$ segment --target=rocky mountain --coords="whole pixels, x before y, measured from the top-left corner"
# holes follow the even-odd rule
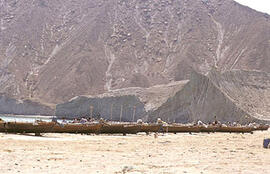
[[[11,97],[19,99],[32,99],[55,104],[66,101],[78,95],[95,95],[117,89],[132,87],[148,87],[183,80],[189,79],[192,69],[205,75],[214,67],[222,71],[237,69],[257,70],[270,72],[270,16],[256,11],[230,0],[159,0],[68,0],[64,1],[54,0],[1,0],[0,5],[0,92],[4,93]]]
[[[245,123],[250,121],[269,122],[270,118],[270,58],[270,16],[256,11],[230,0],[90,0],[68,0],[64,1],[54,0],[1,0],[0,8],[0,113],[55,115],[72,117],[90,115],[96,116],[101,115],[107,119],[130,121],[139,118],[149,121],[155,121],[157,117],[170,121],[183,122],[191,122],[200,119],[204,121],[212,121],[215,115],[222,121],[237,121]]]

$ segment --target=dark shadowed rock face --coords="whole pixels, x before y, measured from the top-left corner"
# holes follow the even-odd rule
[[[36,0],[32,1],[26,0],[9,0],[0,2],[0,92],[4,92],[16,98],[37,98],[43,102],[61,103],[79,95],[97,95],[115,89],[130,87],[148,87],[159,84],[166,84],[172,81],[189,79],[191,69],[204,74],[210,71],[211,67],[215,66],[222,70],[241,69],[270,71],[270,20],[269,15],[263,14],[242,6],[231,0],[161,0],[67,0],[63,1],[53,0]]]
[[[116,121],[120,121],[120,116],[122,121],[133,121],[133,115],[134,117],[134,121],[146,115],[146,111],[145,110],[144,105],[136,96],[126,95],[127,96],[111,97],[98,98],[92,97],[92,98],[81,96],[74,99],[69,102],[57,105],[56,110],[56,115],[59,117],[77,118],[80,117],[91,117],[91,113],[94,118],[98,118],[102,117],[102,118]]]
[[[124,121],[135,121],[138,119],[142,119],[147,121],[147,113],[151,110],[155,110],[165,102],[166,102],[168,98],[174,96],[176,92],[183,88],[188,81],[182,81],[180,82],[176,82],[164,85],[159,85],[148,88],[132,87],[123,89],[115,90],[100,95],[92,96],[79,96],[74,98],[67,102],[60,104],[56,105],[56,115],[59,117],[80,117],[85,116],[90,117],[92,112],[93,117],[97,117],[100,116],[106,119],[118,121],[120,120],[120,115],[122,115],[121,120]]]
[[[55,114],[55,109],[53,106],[49,106],[41,103],[29,100],[17,100],[9,97],[2,94],[0,94],[0,114],[7,114],[26,115],[46,115],[50,116]]]

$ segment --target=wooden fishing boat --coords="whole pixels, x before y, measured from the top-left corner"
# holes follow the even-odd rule
[[[135,134],[139,132],[140,130],[140,125],[134,124],[125,124],[118,123],[114,124],[100,124],[102,125],[100,130],[99,133],[114,134],[120,133],[123,134]]]
[[[163,128],[165,132],[174,133],[189,132],[189,133],[194,132],[200,132],[200,128],[199,126],[185,125],[180,125],[175,124],[171,125],[163,126]]]
[[[33,123],[29,123],[13,122],[7,122],[5,126],[7,131],[7,132],[18,133],[24,133],[28,132],[27,133],[31,130],[33,129]]]
[[[11,122],[6,122],[0,121],[0,132],[26,133],[96,133],[117,134],[115,133],[124,134],[135,134],[139,132],[147,132],[145,133],[154,132],[167,132],[171,133],[190,132],[224,132],[247,133],[251,133],[255,130],[266,130],[270,127],[267,125],[262,125],[258,127],[238,126],[216,126],[212,125],[204,126],[199,125],[199,126],[188,125],[174,124],[163,126],[156,124],[141,124],[119,123],[104,123],[106,122],[98,123],[91,123],[85,124],[75,123],[63,124],[59,124],[52,122],[44,122],[42,121],[33,123]]]
[[[53,129],[53,128],[56,124],[53,122],[38,122],[37,124],[33,124],[33,132],[36,133],[38,132],[43,133],[51,133]]]
[[[158,132],[159,131],[161,126],[157,124],[141,124],[140,127],[140,131],[143,132],[149,133],[150,132]]]
[[[124,132],[122,133],[127,134],[135,134],[139,132],[140,132],[141,128],[140,125],[134,124],[125,124],[123,128],[124,128]]]
[[[5,127],[5,123],[6,122],[0,121],[0,132],[5,132],[6,131]]]
[[[261,125],[252,129],[256,130],[260,130],[263,131],[268,130],[269,126],[267,125]]]
[[[83,124],[77,123],[70,123],[68,124],[57,124],[53,127],[52,131],[56,133],[97,133],[99,132],[102,125],[98,123]]]
[[[55,123],[49,122],[41,122],[33,123],[15,122],[9,122],[5,123],[5,128],[6,132],[21,133],[42,133],[51,132],[53,127],[54,127]]]
[[[221,126],[217,128],[216,131],[217,132],[227,132],[232,133],[230,132],[239,133],[251,133],[253,130],[254,129],[250,127],[238,126],[230,126],[224,127],[226,126]]]

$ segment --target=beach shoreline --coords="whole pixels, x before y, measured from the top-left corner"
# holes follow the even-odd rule
[[[135,135],[129,135],[125,136],[117,135],[89,135],[67,134],[45,134],[41,137],[37,137],[32,134],[25,135],[0,133],[0,173],[68,173],[169,173],[228,173],[270,173],[269,149],[264,149],[262,146],[263,139],[270,136],[270,130],[266,131],[257,131],[253,134],[205,133],[196,133],[190,134],[186,133],[172,134],[159,134],[158,138],[155,138],[154,134],[146,135],[142,133]]]

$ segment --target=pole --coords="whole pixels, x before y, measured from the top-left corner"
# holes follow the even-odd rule
[[[134,122],[136,110],[136,106],[134,106],[133,109],[133,120],[132,118],[133,122]]]
[[[120,123],[122,119],[123,106],[124,105],[121,105],[120,116]]]
[[[93,119],[93,108],[94,108],[91,104],[90,108],[90,112],[91,120]]]
[[[110,118],[112,122],[112,110],[113,104],[111,104],[110,113]]]

